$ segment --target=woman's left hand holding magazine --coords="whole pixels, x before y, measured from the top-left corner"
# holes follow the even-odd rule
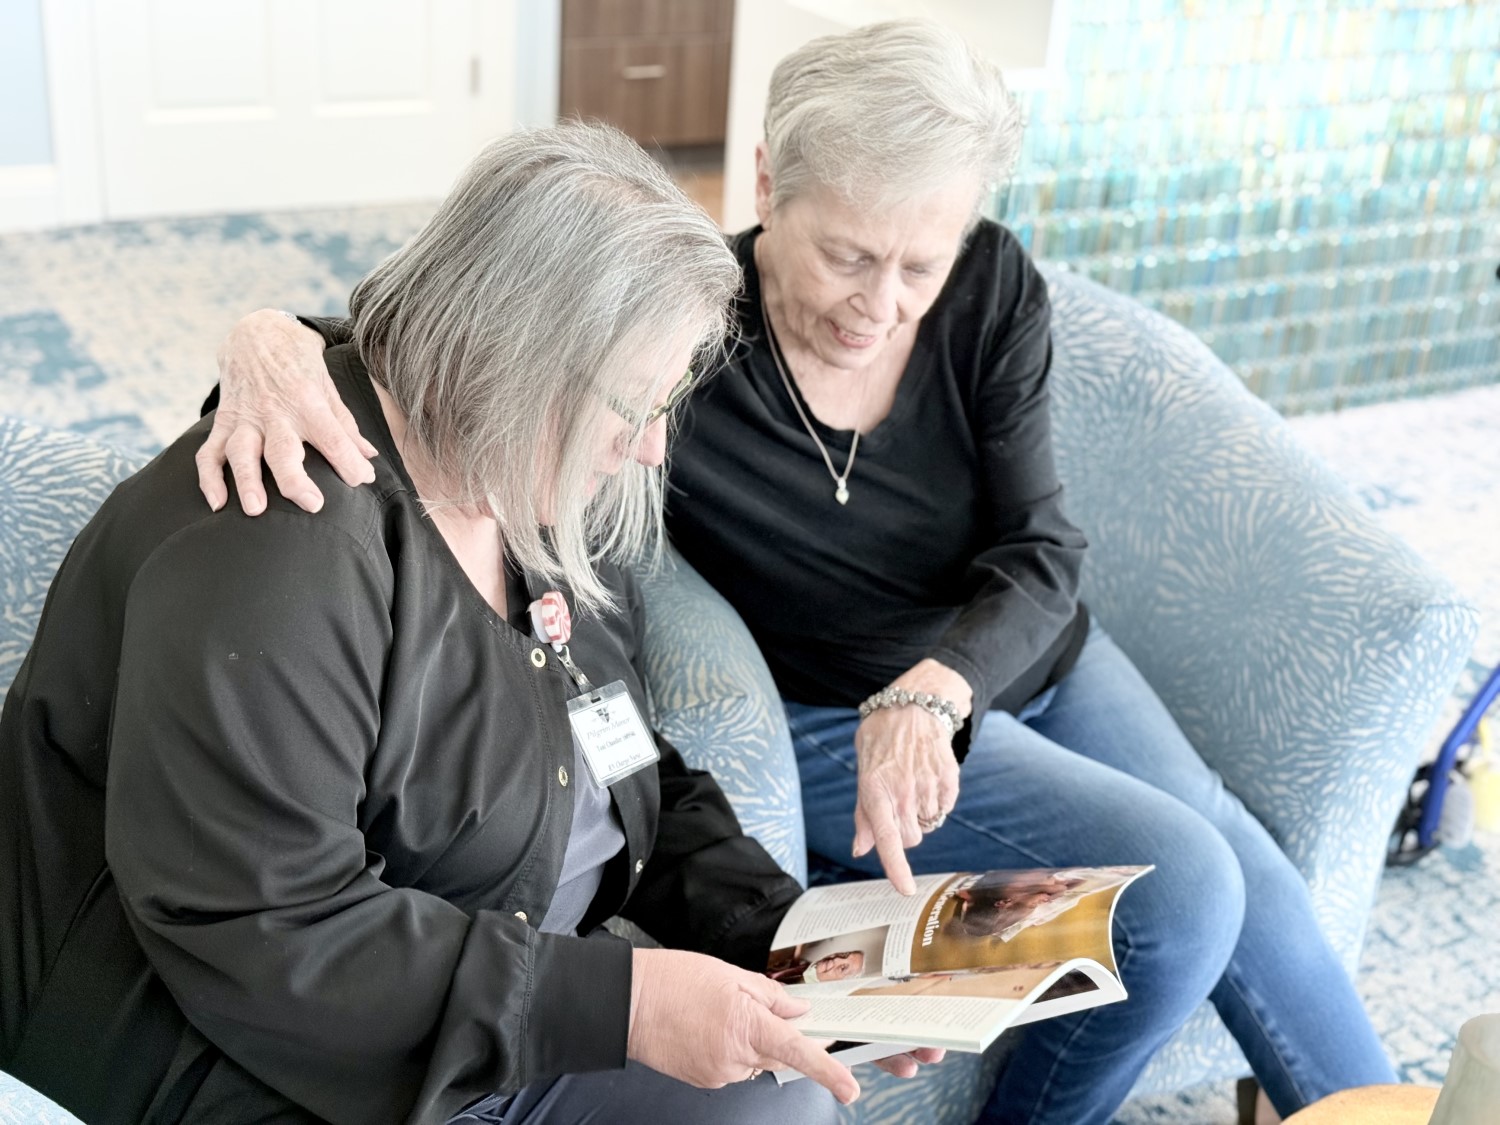
[[[910,1079],[917,1075],[922,1064],[929,1065],[941,1062],[947,1052],[941,1048],[918,1048],[913,1050],[874,1061],[877,1067],[899,1078]]]

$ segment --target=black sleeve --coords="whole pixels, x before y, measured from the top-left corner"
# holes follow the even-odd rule
[[[351,342],[353,338],[353,320],[347,317],[331,318],[298,315],[299,322],[317,332],[324,338],[325,346],[329,348]]]
[[[325,341],[325,349],[352,341],[352,320],[348,318],[328,318],[297,315],[298,322],[319,333]],[[215,384],[200,407],[200,417],[218,408],[220,397],[219,385]]]
[[[999,306],[970,413],[982,466],[986,547],[970,562],[966,580],[976,592],[929,655],[963,675],[973,687],[976,714],[1043,659],[1078,614],[1078,587],[1086,540],[1064,515],[1053,453],[1049,411],[1050,307],[1044,280],[1018,246],[1010,245],[995,274],[997,293],[990,298]]]
[[[392,639],[390,561],[332,520],[272,510],[259,518],[206,519],[165,542],[139,572],[129,594],[112,734],[107,793],[107,857],[133,928],[154,968],[190,1021],[230,1058],[283,1095],[329,1121],[442,1120],[484,1093],[509,1091],[562,1073],[623,1066],[628,1025],[631,950],[617,939],[541,934],[507,913],[467,913],[434,895],[385,883],[383,857],[369,849],[359,822],[380,725],[385,657]]]
[[[620,912],[666,946],[710,954],[756,973],[765,970],[775,929],[802,889],[753,838],[744,833],[723,791],[708,772],[689,768],[674,747],[659,735],[661,810],[655,846],[631,897]],[[644,608],[634,581],[626,580],[628,609],[635,621],[635,667],[645,683],[638,640],[644,635]]]

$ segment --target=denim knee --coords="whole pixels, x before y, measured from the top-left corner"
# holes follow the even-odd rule
[[[1224,971],[1239,939],[1245,915],[1245,881],[1241,866],[1229,843],[1208,821],[1182,803],[1164,795],[1147,813],[1152,819],[1151,838],[1155,870],[1131,885],[1120,898],[1115,920],[1115,947],[1121,974],[1133,1004],[1143,1017],[1150,1008],[1155,1018],[1177,1025],[1205,1000]]]

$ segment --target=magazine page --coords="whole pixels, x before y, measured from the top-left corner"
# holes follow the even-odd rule
[[[1072,961],[925,974],[898,981],[863,981],[837,990],[829,984],[794,986],[791,991],[814,1002],[810,1011],[793,1022],[809,1037],[837,1040],[829,1051],[847,1065],[882,1058],[921,1046],[976,1053],[987,1048],[1002,1031],[1038,1019],[1124,999],[1125,993],[1116,977],[1091,960]],[[775,1074],[780,1084],[801,1077],[797,1071],[785,1070]],[[1050,1010],[1038,1015],[1037,1005],[1046,996]]]
[[[1151,869],[1143,866],[932,874],[917,879],[917,894],[903,897],[883,879],[812,889],[794,904],[779,927],[766,972],[814,1005],[796,1021],[804,1033],[819,1038],[892,1044],[891,1054],[914,1044],[980,1051],[1007,1027],[1123,999],[1126,994],[1115,976],[1110,931],[1115,904],[1124,886]],[[861,1048],[862,1057],[882,1057],[878,1049]]]
[[[1150,867],[1094,867],[919,876],[916,895],[902,896],[884,879],[811,889],[792,905],[777,931],[766,974],[791,985],[871,977],[897,979],[921,973],[1048,963],[1077,958],[1091,958],[1112,972],[1115,968],[1110,933],[1115,903],[1121,890]]]
[[[934,897],[920,935],[911,952],[910,973],[1002,965],[1027,965],[1086,957],[1114,973],[1111,927],[1115,905],[1123,888],[1150,869],[1139,867],[1097,867],[1049,870],[999,871],[955,877],[949,886]]]
[[[807,953],[815,953],[814,961],[835,951],[833,945],[867,942],[870,948],[860,945],[860,975],[899,977],[910,973],[910,947],[927,904],[958,876],[949,873],[915,877],[916,893],[902,897],[884,878],[813,888],[799,898],[784,917],[773,940],[773,952],[768,974],[787,983],[802,983],[802,971],[787,967]],[[888,949],[891,959],[889,965],[883,960]]]

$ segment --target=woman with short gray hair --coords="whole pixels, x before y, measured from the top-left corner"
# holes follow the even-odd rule
[[[997,71],[950,30],[910,21],[875,25],[809,42],[776,67],[756,161],[758,226],[729,240],[747,280],[735,310],[735,343],[722,372],[690,398],[671,464],[667,530],[674,545],[740,612],[765,656],[784,703],[797,755],[809,847],[814,856],[913,889],[912,872],[1156,864],[1118,905],[1116,954],[1130,1000],[1028,1027],[986,1106],[985,1121],[1077,1124],[1109,1121],[1158,1047],[1209,997],[1278,1110],[1286,1114],[1341,1088],[1395,1080],[1348,975],[1323,938],[1303,879],[1273,839],[1197,755],[1159,699],[1077,597],[1086,541],[1064,514],[1049,428],[1050,309],[1045,282],[1013,234],[979,212],[1016,157],[1020,118]],[[243,323],[225,353],[231,417],[221,413],[216,443],[240,427],[256,453],[259,432],[314,435],[350,479],[359,469],[351,438],[322,413],[279,409],[286,394],[315,396],[322,341],[274,318]],[[294,463],[267,456],[283,491],[303,487]],[[321,321],[331,339],[348,329]]]
[[[422,232],[354,290],[355,344],[329,349],[330,393],[378,452],[370,489],[343,489],[320,458],[305,467],[329,502],[316,518],[280,497],[255,521],[233,507],[210,511],[180,485],[211,424],[204,420],[118,489],[81,534],[54,581],[35,643],[4,703],[0,751],[0,1065],[91,1123],[194,1120],[576,1122],[609,1107],[610,1121],[828,1122],[859,1090],[851,1074],[789,1022],[807,1007],[762,974],[774,931],[800,889],[738,826],[720,790],[645,728],[640,599],[633,581],[597,547],[638,554],[657,534],[666,421],[699,363],[715,361],[739,270],[715,228],[632,142],[604,127],[576,126],[507,136],[483,152]],[[643,924],[670,948],[637,949],[599,929],[615,913]],[[762,1070],[785,1065],[815,1078],[783,1089]]]

